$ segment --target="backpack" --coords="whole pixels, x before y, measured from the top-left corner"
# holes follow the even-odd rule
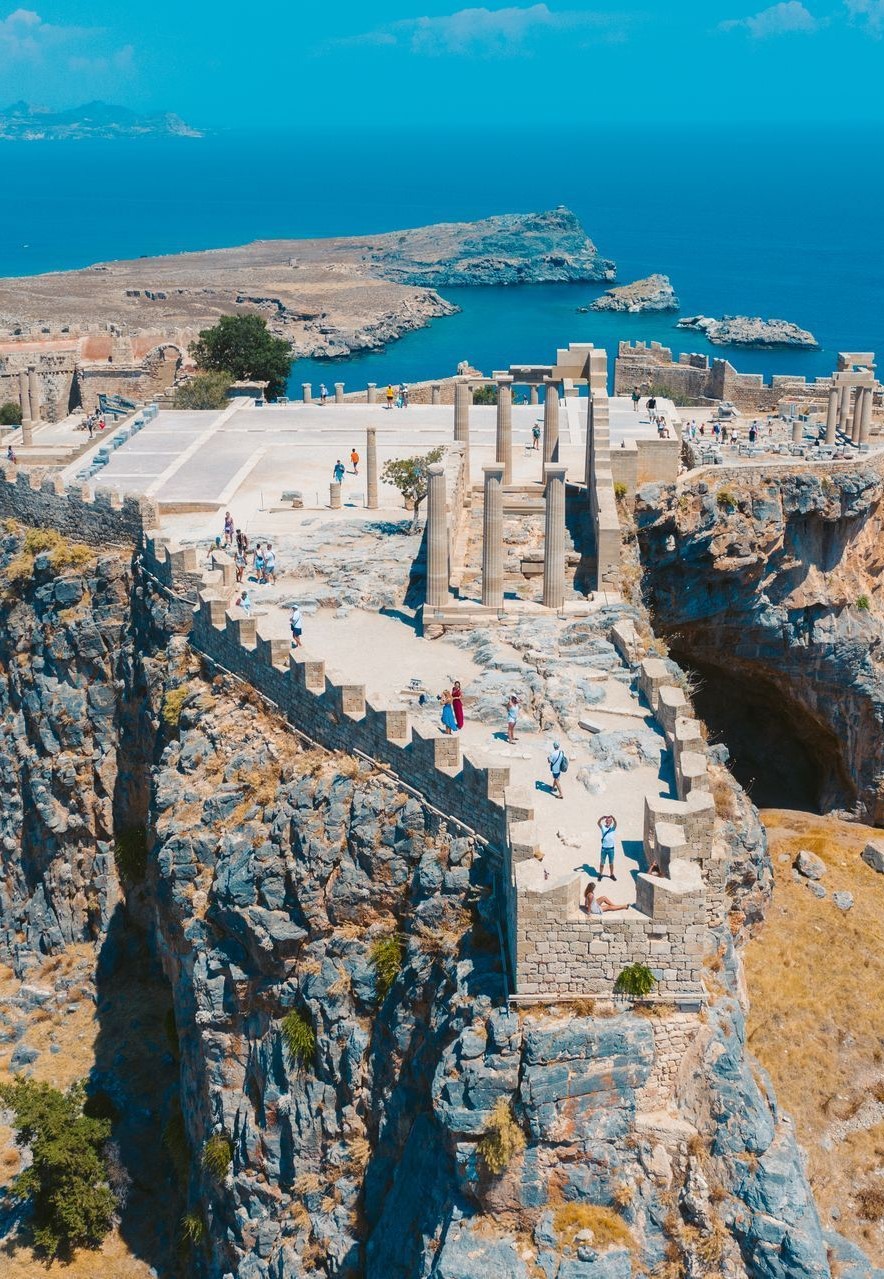
[[[569,765],[568,757],[562,751],[561,754],[560,773],[567,773]]]

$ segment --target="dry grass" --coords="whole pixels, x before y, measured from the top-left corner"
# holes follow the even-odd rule
[[[795,1120],[797,1136],[809,1153],[808,1173],[825,1223],[833,1206],[843,1211],[837,1228],[872,1255],[874,1264],[884,1264],[884,1238],[879,1228],[862,1224],[859,1199],[873,1183],[884,1156],[884,1124],[854,1132],[825,1152],[819,1142],[832,1123],[856,1113],[866,1096],[875,1096],[884,1082],[884,1001],[879,997],[884,981],[884,880],[861,861],[860,854],[867,841],[881,833],[865,826],[805,814],[770,810],[761,814],[769,835],[777,889],[765,925],[746,948],[745,963],[751,1006],[748,1034],[750,1048],[772,1076],[781,1104]],[[816,899],[803,884],[792,882],[791,862],[802,847],[819,855],[827,865],[826,899]],[[830,901],[833,890],[852,891],[855,905],[844,915]]]
[[[37,1257],[29,1247],[6,1241],[0,1247],[0,1271],[5,1279],[147,1279],[156,1272],[149,1264],[133,1256],[117,1230],[112,1230],[98,1250],[82,1249],[76,1252],[70,1262],[54,1261],[47,1264],[44,1258]]]
[[[574,1247],[576,1235],[585,1230],[591,1231],[594,1246],[600,1250],[612,1247],[635,1249],[635,1240],[628,1225],[618,1213],[609,1207],[581,1203],[569,1202],[556,1209],[553,1219],[553,1226],[562,1247]]]
[[[733,790],[726,776],[720,772],[712,776],[711,789],[717,815],[724,820],[733,820],[737,815],[737,806]]]

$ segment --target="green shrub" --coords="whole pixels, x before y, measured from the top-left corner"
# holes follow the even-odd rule
[[[51,569],[56,573],[68,568],[81,569],[94,562],[95,552],[88,545],[69,541],[54,528],[28,529],[23,539],[21,549],[6,567],[6,575],[12,587],[19,588],[32,578],[37,555],[47,554]]]
[[[84,1091],[82,1083],[75,1084],[65,1093],[41,1082],[19,1077],[12,1082],[0,1084],[0,1102],[12,1112],[17,1145],[30,1148],[32,1164],[17,1175],[12,1185],[12,1195],[31,1204],[33,1216],[32,1231],[35,1248],[50,1258],[79,1246],[97,1247],[111,1228],[116,1201],[108,1184],[103,1149],[111,1131],[111,1120],[84,1115]]]
[[[215,371],[197,375],[175,387],[174,408],[180,410],[208,410],[225,408],[228,402],[228,392],[233,380],[227,372]]]
[[[870,601],[868,595],[862,594],[856,599],[856,608],[861,611],[868,611],[870,608]]]
[[[614,493],[616,501],[621,501],[625,499],[628,491],[625,483],[619,481],[614,483]]]
[[[513,1158],[519,1155],[525,1146],[524,1134],[514,1118],[510,1104],[505,1098],[500,1098],[493,1108],[486,1131],[478,1143],[478,1153],[489,1172],[493,1175],[500,1175],[508,1166]]]
[[[375,984],[379,1002],[383,1002],[401,970],[404,954],[402,941],[398,934],[393,933],[376,941],[372,947],[370,958],[375,970]]]
[[[281,1034],[290,1056],[297,1068],[306,1068],[312,1061],[316,1047],[316,1034],[308,1015],[301,1010],[293,1009],[284,1018],[281,1025]]]
[[[656,980],[648,966],[638,963],[634,963],[622,969],[615,982],[614,989],[615,993],[625,995],[631,998],[639,998],[647,995],[655,988]]]
[[[162,706],[161,715],[164,722],[169,728],[178,728],[183,704],[189,694],[189,687],[185,684],[169,690],[166,692]]]
[[[736,496],[729,489],[723,488],[716,494],[716,501],[719,509],[726,513],[730,513],[736,509],[738,504]]]
[[[201,1214],[197,1211],[190,1211],[183,1215],[179,1224],[179,1230],[182,1241],[186,1244],[195,1247],[200,1246],[204,1241],[206,1234],[205,1222]]]
[[[142,825],[124,829],[115,835],[114,854],[117,870],[121,880],[126,884],[136,884],[143,881],[146,871],[148,850],[146,829]]]
[[[8,401],[0,405],[0,426],[19,426],[22,422],[22,412],[20,406],[16,403],[12,401]]]
[[[202,1157],[203,1168],[216,1180],[221,1181],[226,1175],[231,1164],[233,1155],[233,1148],[230,1140],[225,1134],[215,1133],[207,1140],[203,1148]]]

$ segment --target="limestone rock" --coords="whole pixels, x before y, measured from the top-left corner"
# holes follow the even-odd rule
[[[800,850],[794,864],[799,873],[807,879],[818,880],[827,874],[826,865],[820,857],[808,850]]]
[[[884,841],[873,841],[866,844],[861,856],[863,861],[875,871],[879,873],[884,873]]]
[[[674,311],[679,309],[679,302],[668,276],[660,274],[654,274],[646,278],[632,283],[607,290],[605,294],[593,302],[590,307],[580,309],[594,311],[610,311],[634,313],[649,312]]]
[[[819,344],[813,334],[792,323],[779,319],[765,320],[759,317],[729,316],[718,319],[702,316],[685,317],[677,322],[677,327],[702,332],[712,344],[746,346],[763,348],[780,347],[817,348]]]
[[[846,912],[853,908],[854,902],[853,896],[849,891],[841,890],[833,893],[833,902],[842,912]]]

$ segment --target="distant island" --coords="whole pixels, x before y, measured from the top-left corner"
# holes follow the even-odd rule
[[[141,114],[127,108],[96,101],[60,112],[54,112],[19,101],[0,111],[0,140],[23,141],[106,139],[177,136],[198,139],[204,135],[173,113]]]

